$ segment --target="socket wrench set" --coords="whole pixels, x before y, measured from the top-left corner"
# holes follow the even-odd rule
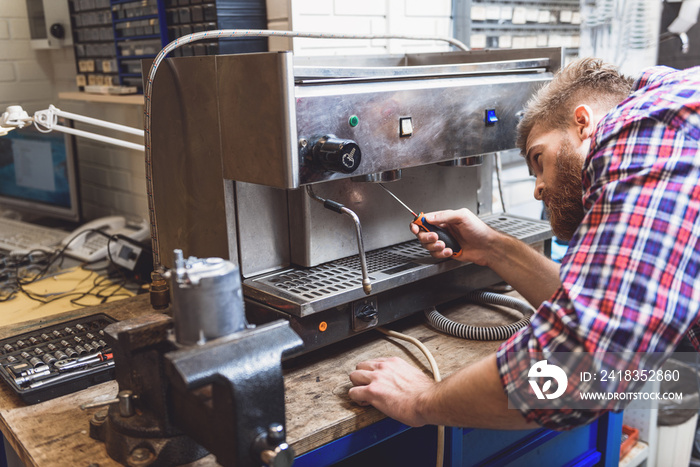
[[[71,393],[114,378],[114,362],[111,349],[104,339],[104,327],[117,321],[105,314],[95,314],[0,340],[0,374],[7,384],[26,403],[33,404]]]

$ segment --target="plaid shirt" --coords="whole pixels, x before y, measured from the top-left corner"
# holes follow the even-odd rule
[[[560,275],[562,286],[533,315],[531,323],[500,346],[497,357],[502,382],[511,402],[516,401],[527,419],[553,429],[568,429],[590,422],[605,410],[527,409],[522,395],[533,393],[528,384],[528,371],[539,352],[619,352],[626,351],[671,353],[685,334],[699,349],[700,267],[700,144],[700,67],[679,71],[664,67],[655,67],[646,71],[635,83],[632,94],[599,122],[583,170],[583,202],[585,218],[576,232],[562,261]],[[578,389],[569,383],[567,393]]]

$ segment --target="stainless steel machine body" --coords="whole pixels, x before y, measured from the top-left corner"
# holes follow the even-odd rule
[[[492,163],[489,153],[513,148],[519,113],[535,90],[551,79],[561,63],[561,49],[526,49],[371,57],[295,57],[290,52],[178,58],[166,61],[154,83],[152,127],[154,201],[159,250],[165,266],[174,267],[173,250],[180,247],[186,255],[224,257],[239,263],[247,312],[252,321],[286,317],[304,340],[307,350],[315,348],[497,282],[499,278],[487,269],[450,260],[435,261],[422,249],[408,229],[411,217],[378,186],[361,180],[396,179],[388,187],[417,212],[467,207],[486,219],[494,227],[529,242],[544,242],[550,235],[548,224],[491,213]],[[325,208],[317,199],[331,201],[355,213],[361,225],[367,267],[362,270],[354,221]],[[362,287],[363,272],[372,283],[371,296]],[[305,187],[312,186],[317,200],[310,196]]]

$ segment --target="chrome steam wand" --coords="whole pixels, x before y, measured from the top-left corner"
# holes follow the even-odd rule
[[[372,291],[372,286],[369,278],[361,228],[359,217],[351,210],[340,203],[327,199],[322,198],[316,195],[310,185],[306,185],[307,194],[313,199],[323,204],[324,207],[336,212],[348,215],[353,221],[355,225],[360,261],[363,279],[362,284],[364,292],[368,295],[370,295]]]

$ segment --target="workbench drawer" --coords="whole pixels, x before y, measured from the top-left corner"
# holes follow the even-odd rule
[[[612,467],[618,464],[622,421],[621,414],[610,413],[591,423],[573,430],[560,432],[544,429],[514,431],[502,430],[481,430],[447,427],[445,437],[445,455],[444,466],[463,467],[491,466],[528,467],[535,465],[583,467],[596,465]],[[325,466],[348,467],[362,465],[406,466],[434,466],[436,451],[436,430],[434,426],[411,428],[388,418],[297,457],[295,467]]]
[[[467,467],[475,466],[496,466],[529,467],[534,465],[581,466],[594,466],[601,460],[602,454],[597,446],[598,422],[569,431],[560,432],[543,429],[520,431],[510,431],[457,429],[452,434],[451,465]]]

